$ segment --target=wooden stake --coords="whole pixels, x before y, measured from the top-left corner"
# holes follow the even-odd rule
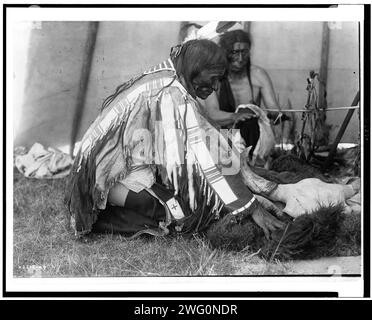
[[[330,33],[328,25],[328,22],[323,22],[323,27],[322,36],[320,64],[319,77],[319,83],[318,107],[321,111],[319,115],[319,123],[320,127],[317,128],[322,135],[321,140],[323,140],[323,143],[327,145],[329,142],[328,131],[326,123],[327,96],[326,98],[327,92],[327,81],[328,69],[329,47],[329,43]]]
[[[337,150],[337,147],[342,137],[353,114],[355,109],[349,109],[342,124],[340,129],[332,146],[328,156],[323,166],[323,170],[329,167],[334,156]],[[359,102],[360,98],[360,92],[358,91],[352,103],[352,106],[356,106]]]
[[[324,22],[323,25],[322,41],[321,54],[321,58],[319,74],[319,107],[322,109],[327,109],[326,90],[328,70],[329,45],[329,41],[330,35],[329,31],[328,22]]]

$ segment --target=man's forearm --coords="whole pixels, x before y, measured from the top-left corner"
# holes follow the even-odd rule
[[[226,126],[231,125],[235,122],[236,118],[236,114],[222,111],[217,111],[210,114],[209,115],[211,118],[213,120],[219,124],[219,125]]]

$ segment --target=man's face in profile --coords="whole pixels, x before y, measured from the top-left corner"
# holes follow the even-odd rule
[[[240,72],[245,69],[247,65],[249,60],[250,50],[249,44],[244,42],[238,42],[234,43],[233,48],[230,52],[229,54],[230,70],[233,72]]]
[[[214,91],[218,90],[220,80],[224,74],[224,70],[222,69],[220,70],[204,70],[197,75],[191,82],[196,95],[198,97],[204,100],[205,99]]]

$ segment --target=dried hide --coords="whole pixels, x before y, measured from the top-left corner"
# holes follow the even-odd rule
[[[324,182],[316,178],[307,178],[295,183],[286,184],[270,181],[254,173],[242,156],[241,160],[241,173],[243,180],[247,186],[253,193],[261,195],[273,201],[277,201],[285,204],[283,211],[292,217],[297,217],[301,215],[316,211],[321,207],[326,207],[340,204],[346,210],[351,212],[351,209],[347,206],[346,201],[358,192],[360,188],[358,182],[348,185],[329,183]]]

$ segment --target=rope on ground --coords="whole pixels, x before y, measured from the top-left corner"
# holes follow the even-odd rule
[[[279,111],[280,113],[287,112],[314,112],[317,110],[315,109],[304,109],[298,110],[300,109],[283,109],[279,110],[277,109],[266,109],[266,111],[271,112],[277,112]],[[357,109],[361,108],[358,106],[351,106],[349,107],[339,107],[323,109],[318,109],[318,111],[328,111],[345,110],[353,109]]]

